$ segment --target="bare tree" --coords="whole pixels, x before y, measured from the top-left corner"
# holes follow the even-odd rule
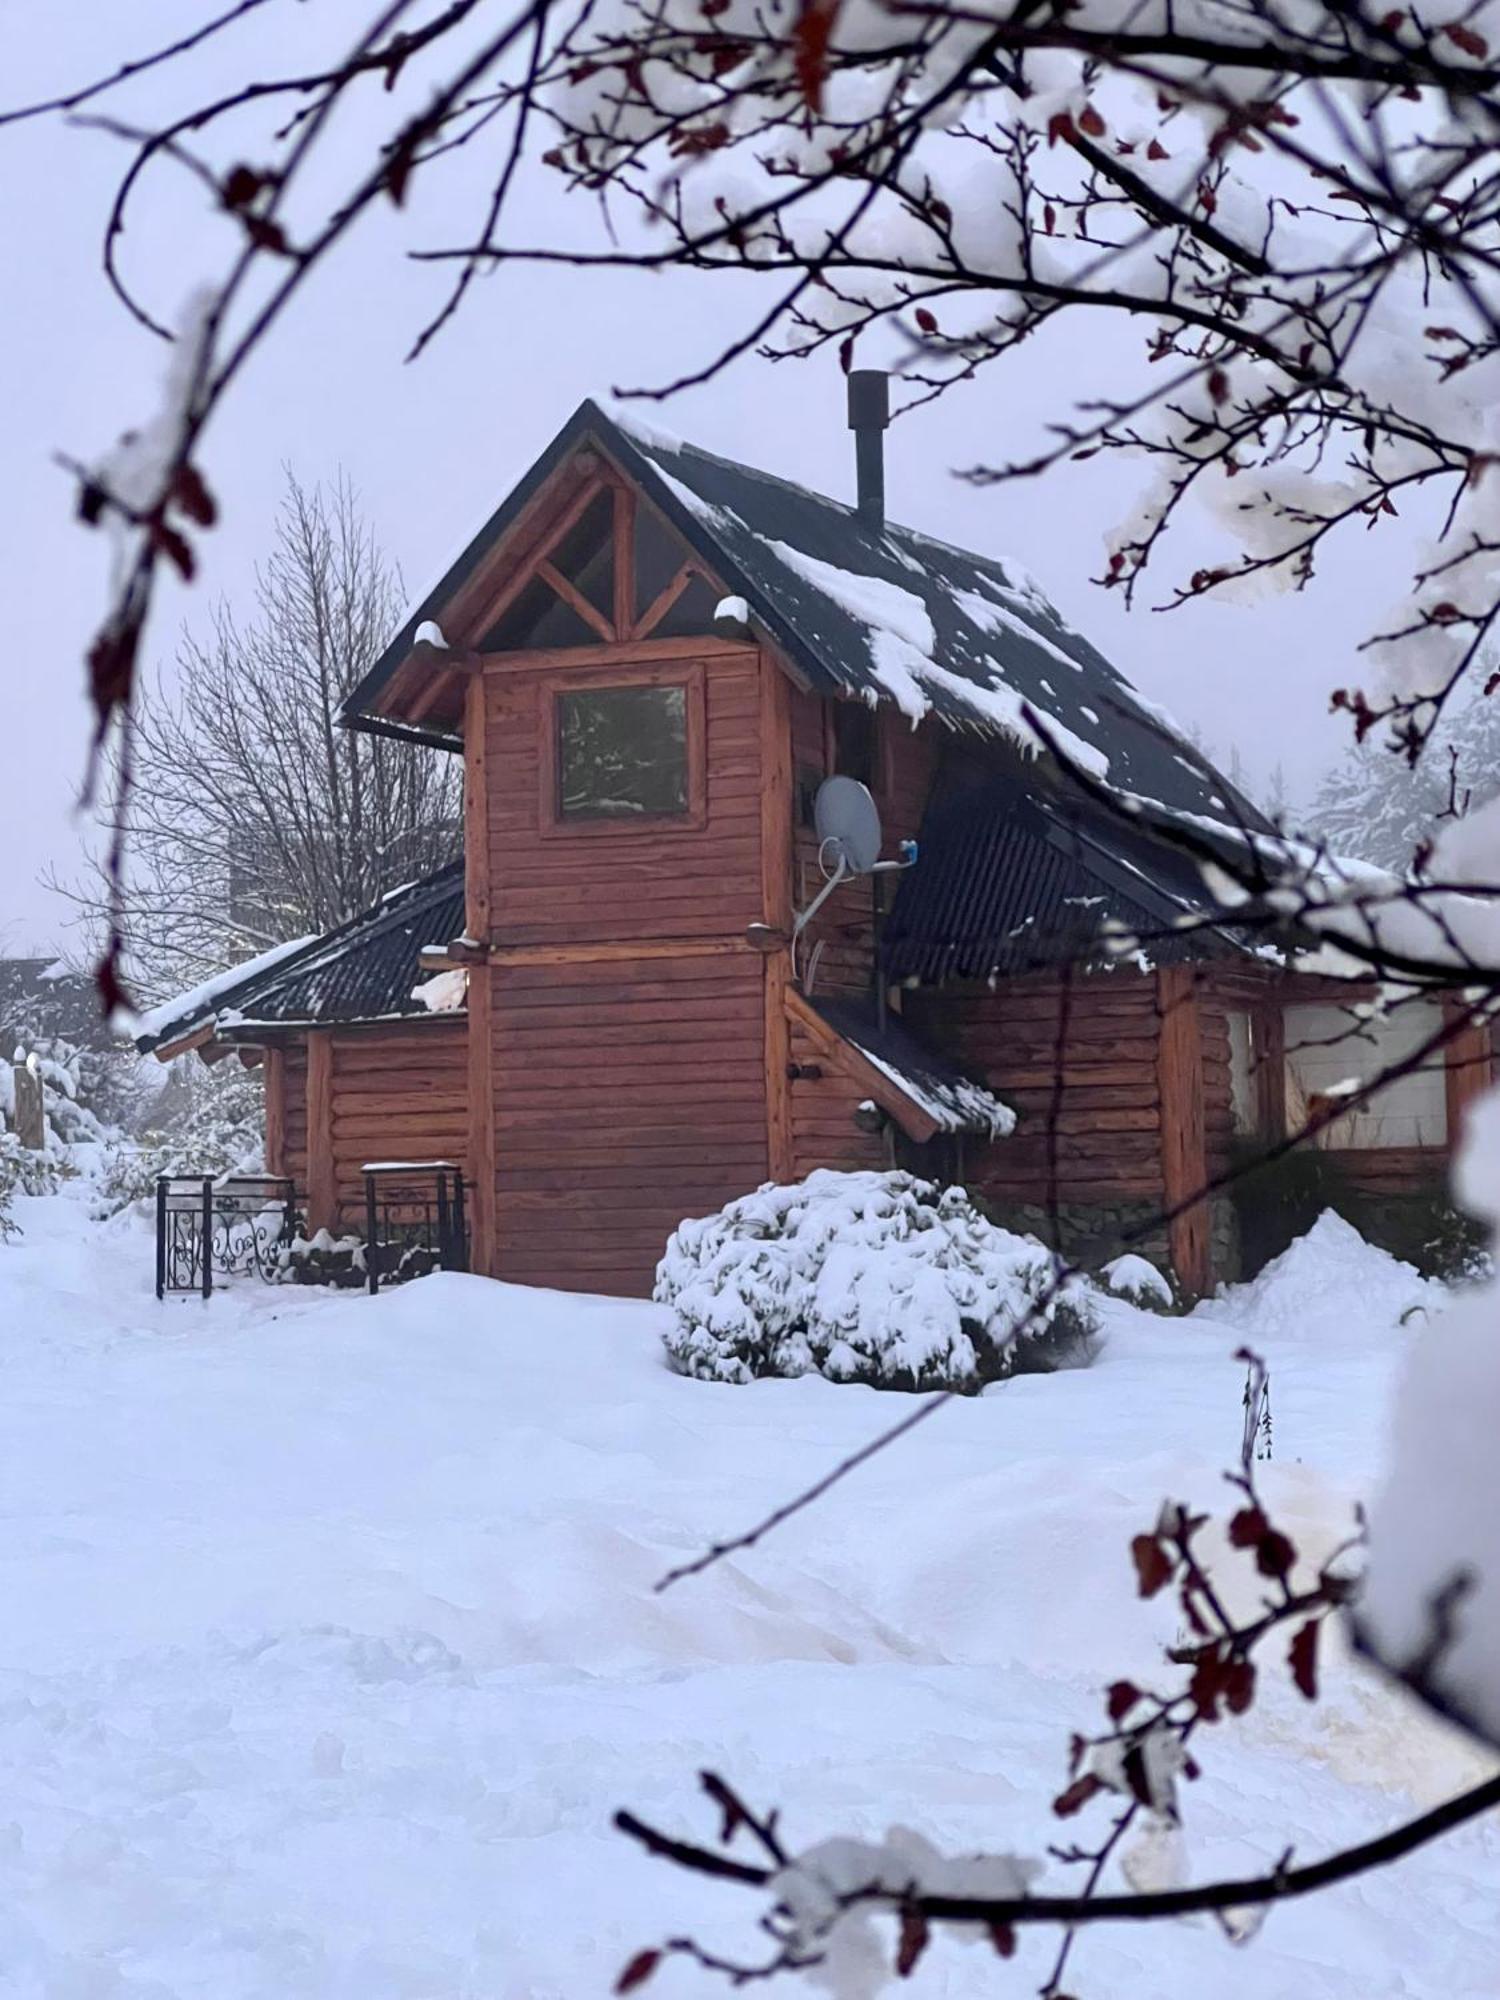
[[[129,871],[118,919],[133,980],[153,996],[169,993],[279,942],[336,925],[369,906],[388,890],[453,858],[458,849],[461,777],[455,760],[435,751],[339,727],[339,707],[399,624],[404,608],[400,579],[374,540],[347,479],[309,489],[289,473],[270,554],[257,573],[253,608],[246,617],[221,600],[206,637],[184,636],[173,674],[141,701],[132,726]],[[97,922],[109,911],[108,880],[81,892],[86,913]]]

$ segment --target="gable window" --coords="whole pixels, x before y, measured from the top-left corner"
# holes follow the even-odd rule
[[[624,827],[658,821],[693,821],[702,802],[702,685],[693,670],[669,675],[654,671],[635,678],[577,684],[555,681],[548,688],[551,730],[549,765],[552,795],[547,816],[555,827],[616,825]]]
[[[714,610],[721,594],[692,550],[629,487],[597,474],[580,489],[557,523],[479,621],[478,649],[485,653],[573,649],[657,635],[667,638],[708,636],[714,629]]]

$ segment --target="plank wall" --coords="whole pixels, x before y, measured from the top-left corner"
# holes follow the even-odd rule
[[[799,1179],[820,1167],[883,1171],[889,1164],[887,1141],[882,1133],[862,1130],[854,1122],[854,1113],[866,1095],[857,1083],[825,1061],[801,1022],[793,1021],[790,1033],[792,1063],[799,1072],[815,1067],[820,1073],[815,1077],[798,1073],[791,1086],[794,1177]]]
[[[748,949],[735,953],[547,965],[499,964],[491,967],[491,1078],[496,1138],[495,1275],[519,1282],[626,1295],[646,1295],[669,1233],[684,1216],[707,1213],[758,1185],[768,1174],[763,1024],[765,961]]]

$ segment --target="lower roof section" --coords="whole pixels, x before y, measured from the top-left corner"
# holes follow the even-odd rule
[[[991,1091],[920,1041],[894,1014],[881,1021],[870,1004],[834,996],[810,998],[794,991],[787,997],[790,1010],[817,1038],[819,1029],[843,1047],[845,1068],[862,1077],[873,1101],[889,1114],[908,1137],[920,1143],[940,1133],[970,1133],[992,1140],[1008,1136],[1015,1126],[1016,1114]]]
[[[462,931],[464,922],[464,869],[460,859],[432,875],[392,891],[375,906],[328,933],[284,947],[152,1011],[136,1044],[140,1049],[165,1056],[217,1034],[232,1032],[247,1039],[259,1030],[426,1017],[431,1005],[415,991],[428,977],[419,963],[424,946],[447,943]]]

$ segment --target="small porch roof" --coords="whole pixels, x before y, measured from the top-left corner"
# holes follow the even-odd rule
[[[166,1058],[230,1032],[239,1040],[259,1039],[264,1031],[427,1016],[429,1009],[413,992],[427,977],[418,958],[424,946],[446,942],[463,930],[465,873],[460,859],[431,875],[392,891],[376,905],[333,931],[282,946],[163,1005],[144,1017],[136,1048]]]

